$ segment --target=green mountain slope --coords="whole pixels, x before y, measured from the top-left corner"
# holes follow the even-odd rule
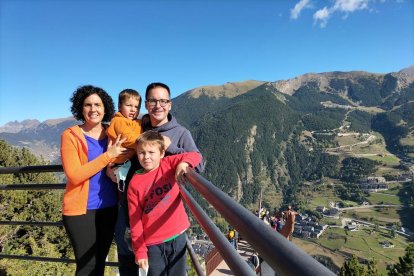
[[[180,122],[189,127],[207,162],[205,174],[209,180],[241,202],[246,204],[256,202],[263,186],[270,187],[274,190],[282,191],[286,203],[291,199],[291,195],[306,180],[313,180],[324,176],[339,177],[338,173],[342,158],[324,152],[324,145],[335,145],[334,139],[337,133],[345,131],[355,131],[365,133],[375,130],[383,134],[390,151],[398,155],[407,157],[409,153],[414,151],[411,146],[399,147],[399,140],[407,136],[412,130],[413,118],[411,98],[414,93],[412,77],[395,73],[382,75],[363,72],[333,72],[321,74],[308,74],[291,80],[265,83],[243,93],[225,91],[199,90],[187,93],[175,99],[173,111]],[[312,133],[310,139],[303,139],[304,132]]]

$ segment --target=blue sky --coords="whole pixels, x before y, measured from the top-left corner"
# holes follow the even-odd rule
[[[148,84],[155,81],[162,81],[170,86],[173,98],[193,88],[205,85],[219,85],[229,82],[252,80],[274,81],[288,79],[306,73],[361,70],[376,73],[394,72],[414,64],[414,1],[404,0],[328,0],[324,1],[308,0],[216,0],[146,1],[78,0],[44,1],[0,0],[0,126],[10,121],[29,119],[43,120],[70,116],[70,96],[79,85],[92,84],[103,88],[112,95],[116,104],[117,95],[123,88],[133,88],[143,93]]]

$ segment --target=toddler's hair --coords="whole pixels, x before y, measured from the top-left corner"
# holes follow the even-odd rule
[[[142,99],[138,91],[137,91],[133,89],[125,89],[121,91],[118,96],[118,107],[127,100],[131,98],[134,98],[138,100],[138,110],[142,109],[141,108]]]

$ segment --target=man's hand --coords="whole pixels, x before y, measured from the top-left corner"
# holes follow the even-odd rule
[[[171,139],[169,137],[162,135],[164,140],[165,150],[167,150],[167,149],[171,144]]]

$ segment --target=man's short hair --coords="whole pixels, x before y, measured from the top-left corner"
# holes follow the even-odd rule
[[[149,84],[146,89],[145,99],[147,100],[148,99],[148,95],[151,90],[158,87],[161,87],[167,90],[168,92],[169,97],[171,97],[170,93],[170,89],[166,84],[159,82],[156,82]]]

